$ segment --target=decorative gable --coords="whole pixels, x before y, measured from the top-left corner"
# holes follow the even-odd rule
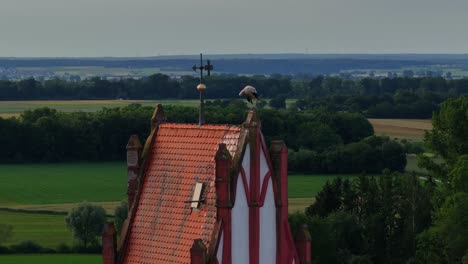
[[[131,192],[133,197],[129,215],[122,230],[117,263],[168,263],[217,264],[310,263],[310,236],[302,235],[299,246],[300,250],[296,250],[289,227],[287,201],[287,149],[282,141],[274,141],[269,151],[260,130],[260,124],[254,111],[249,111],[246,122],[240,126],[220,125],[173,124],[164,123],[162,108],[159,104],[152,119],[152,131],[137,162],[133,155],[129,155],[129,171],[139,169],[139,174],[136,180],[138,186]]]

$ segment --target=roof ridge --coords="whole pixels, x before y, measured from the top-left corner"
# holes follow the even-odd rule
[[[198,124],[192,123],[164,123],[159,126],[162,128],[175,128],[196,129],[218,130],[241,129],[241,125],[225,124],[206,124],[200,127]]]

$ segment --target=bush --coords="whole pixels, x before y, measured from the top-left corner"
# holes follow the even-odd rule
[[[102,249],[101,245],[97,244],[85,247],[83,245],[79,244],[72,246],[72,251],[73,253],[86,254],[98,254],[102,253]]]
[[[59,253],[72,253],[72,251],[71,247],[64,243],[62,243],[58,245],[56,250],[58,254]]]
[[[342,146],[340,146],[335,149],[318,152],[307,149],[300,149],[297,151],[289,150],[288,161],[288,166],[291,171],[312,173],[380,173],[386,168],[392,171],[403,171],[406,165],[406,159],[404,147],[400,144],[387,138],[373,136],[365,139],[359,142],[352,143]]]
[[[10,249],[9,248],[4,246],[0,246],[0,255],[3,254],[8,254],[12,253]]]
[[[10,246],[10,249],[12,253],[32,253],[36,254],[43,253],[47,253],[54,252],[54,250],[46,248],[44,248],[40,245],[33,241],[27,240],[28,241],[23,241],[18,244],[17,244]]]
[[[285,99],[286,101],[286,96],[284,95],[278,95],[269,101],[269,106],[276,109],[286,108],[286,104]]]
[[[401,140],[401,143],[404,147],[406,153],[409,154],[420,154],[424,152],[423,143],[421,142],[418,143],[414,142],[406,141],[408,140],[405,139]]]

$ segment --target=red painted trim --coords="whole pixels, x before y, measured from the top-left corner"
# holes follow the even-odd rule
[[[219,249],[220,241],[221,243],[221,238],[222,236],[224,240],[224,236],[223,235],[224,233],[223,228],[224,230],[224,225],[222,219],[221,221],[218,237],[218,241],[216,243],[214,254],[213,258],[217,261],[217,254]],[[225,247],[224,248],[224,243],[223,246],[223,251]],[[223,258],[224,256],[224,251],[223,253]],[[222,218],[222,216],[220,217]]]
[[[271,171],[273,167],[272,166],[271,160],[269,155],[268,154],[269,152],[264,139],[263,135],[260,132],[260,137],[261,145],[262,149],[265,154],[265,158],[267,162],[270,172]]]
[[[260,151],[261,145],[258,140],[259,136],[259,131],[257,128],[255,137],[250,139],[249,142],[254,143],[250,145],[250,193],[252,200],[252,202],[256,204],[258,201],[259,196],[260,180],[259,173],[260,175],[260,165],[259,167],[260,159]]]
[[[229,223],[230,224],[225,227],[225,231],[223,237],[224,241],[223,242],[223,248],[222,263],[225,264],[230,264],[232,260],[232,232],[231,217],[231,213],[229,210],[227,218]]]
[[[298,255],[292,235],[290,228],[289,223],[286,218],[286,220],[283,225],[283,229],[286,231],[285,235],[285,241],[287,244],[288,249],[287,256],[285,253],[285,260],[290,260],[289,264],[290,263],[292,262],[292,259],[295,259],[297,264],[299,264],[299,259]]]
[[[243,167],[241,167],[241,173],[242,181],[244,185],[244,189],[246,197],[247,203],[249,206],[251,203],[251,198],[249,194],[250,190],[249,186],[247,182],[246,173]],[[250,176],[252,176],[251,174]]]
[[[268,190],[269,181],[271,177],[271,171],[268,171],[265,176],[263,180],[261,193],[260,198],[259,205],[262,206],[264,205],[264,203],[266,196],[267,188]],[[273,194],[274,196],[274,193]]]
[[[260,231],[260,224],[259,219],[260,211],[259,207],[250,207],[249,210],[249,227],[250,231],[249,238],[249,246],[250,250],[249,259],[250,264],[258,264],[259,262],[259,252],[260,234],[259,229]]]
[[[249,243],[250,249],[249,256],[250,264],[259,264],[259,254],[260,232],[260,209],[259,205],[260,193],[260,157],[262,145],[260,128],[259,130],[258,126],[252,138],[248,141],[251,142],[250,148],[251,152],[250,159],[250,181],[251,179],[250,193],[252,198],[251,205],[249,208],[249,232],[250,239]],[[251,146],[254,145],[254,148]]]
[[[271,176],[273,169],[273,168],[268,148],[267,148],[263,135],[260,133],[261,146],[264,154],[264,156],[268,166],[269,171],[268,169],[269,176],[272,180],[273,186],[273,190],[275,198],[275,205],[278,206],[277,201],[280,200],[280,197],[277,197],[279,192],[278,191],[278,184],[275,178]],[[263,182],[262,187],[262,195],[261,202],[263,206],[265,195],[263,189]],[[266,176],[264,179],[264,183],[265,181],[265,180]]]

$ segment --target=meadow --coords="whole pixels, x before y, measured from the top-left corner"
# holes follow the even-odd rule
[[[352,179],[358,177],[354,175],[315,175],[293,174],[289,175],[288,182],[288,188],[289,198],[298,198],[315,197],[317,193],[321,190],[322,186],[328,181],[330,181],[337,177],[346,178]]]
[[[64,218],[66,213],[79,203],[85,201],[96,203],[103,206],[109,215],[113,214],[115,207],[119,205],[120,201],[126,198],[126,166],[124,162],[103,162],[95,163],[21,164],[0,165],[0,208],[16,209],[35,211],[40,210],[62,212],[58,215],[54,214],[15,212],[0,210],[0,223],[13,224],[13,238],[7,244],[14,244],[26,240],[32,240],[45,247],[55,248],[61,243],[72,244],[72,236],[70,231],[66,228]],[[314,197],[328,180],[332,180],[336,177],[355,179],[356,175],[317,175],[291,174],[288,181],[289,201],[289,212],[302,211],[314,202]],[[410,170],[417,167],[417,158],[409,155],[407,169]]]
[[[0,224],[8,224],[13,226],[13,237],[5,245],[19,244],[22,241],[30,240],[35,242],[44,247],[51,248],[56,248],[59,244],[64,243],[68,245],[72,245],[72,233],[67,228],[65,224],[64,215],[39,214],[35,213],[25,213],[9,212],[0,210]]]
[[[145,106],[149,106],[153,107],[158,104],[169,105],[178,105],[195,107],[199,104],[199,100],[62,100],[56,101],[0,101],[0,117],[19,116],[24,110],[31,110],[43,107],[48,107],[63,112],[75,112],[79,111],[86,112],[95,112],[106,108],[123,107],[133,103],[137,103]]]
[[[25,209],[49,209],[60,208],[60,204],[67,205],[84,201],[95,202],[106,202],[110,204],[117,202],[125,198],[127,179],[125,162],[102,162],[100,163],[80,163],[18,164],[0,165],[0,207],[5,207]],[[327,180],[337,177],[337,175],[290,175],[289,180],[289,197],[295,198],[314,197]]]
[[[102,162],[100,163],[82,163],[16,164],[0,165],[0,207],[20,205],[49,204],[58,204],[75,203],[83,201],[96,202],[104,202],[119,201],[125,198],[126,188],[126,166],[124,162]]]
[[[175,100],[73,100],[39,101],[0,101],[0,117],[6,117],[18,116],[26,110],[31,110],[43,107],[48,107],[63,112],[75,112],[79,111],[86,112],[95,112],[106,108],[123,107],[133,103],[137,103],[146,106],[154,107],[158,104],[167,105],[176,105],[194,107],[199,107],[199,100],[179,100],[173,99]],[[287,99],[286,102],[287,107],[290,107],[297,99]]]
[[[99,163],[15,164],[0,165],[0,208],[18,209],[31,211],[31,213],[5,211],[0,209],[0,223],[13,224],[13,238],[7,244],[14,244],[26,240],[32,240],[45,247],[56,248],[60,243],[73,244],[71,233],[65,226],[64,215],[79,203],[86,200],[103,206],[109,214],[113,214],[115,207],[119,205],[120,201],[126,198],[126,166],[124,162],[103,162]],[[338,175],[291,175],[289,179],[290,212],[301,210],[313,203],[316,194],[327,180],[332,179]],[[49,211],[60,212],[63,214],[32,213],[38,211]]]
[[[0,263],[5,264],[22,264],[26,263],[43,264],[98,264],[102,263],[102,255],[86,255],[68,254],[64,255],[60,254],[48,254],[38,255],[32,254],[34,255],[0,255]]]

